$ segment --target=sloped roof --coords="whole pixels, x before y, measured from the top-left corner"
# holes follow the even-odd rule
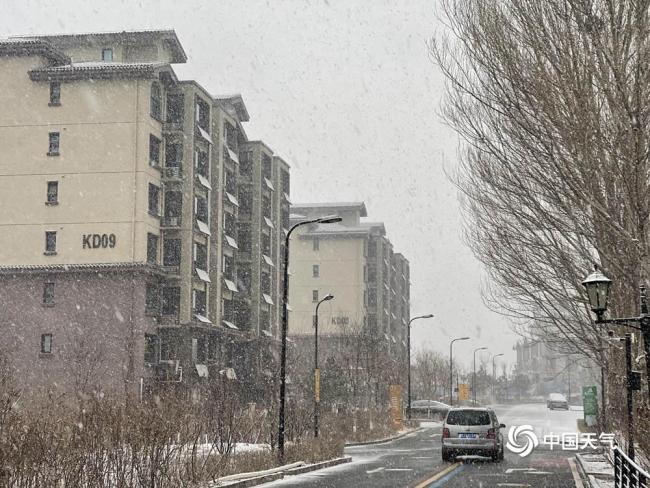
[[[11,38],[7,39],[0,39],[0,56],[26,56],[39,55],[44,57],[57,64],[67,64],[71,62],[70,58],[50,43],[43,40],[27,39],[18,39]]]

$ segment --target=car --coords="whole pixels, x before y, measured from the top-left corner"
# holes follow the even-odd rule
[[[565,396],[561,394],[557,393],[551,393],[547,401],[547,408],[551,410],[562,409],[569,410],[569,404]]]
[[[496,414],[492,409],[483,407],[462,407],[450,409],[445,418],[442,431],[442,461],[453,461],[457,455],[476,455],[490,457],[495,461],[501,461],[504,457],[504,441],[501,429],[505,428],[505,424],[499,423]]]

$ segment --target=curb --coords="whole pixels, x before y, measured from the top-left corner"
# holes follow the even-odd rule
[[[419,427],[419,428],[404,432],[395,436],[377,440],[361,442],[346,443],[344,447],[352,447],[372,445],[381,444],[397,440],[402,438],[406,436],[424,429],[424,427]]]
[[[282,479],[286,476],[290,476],[297,475],[322,469],[334,466],[351,462],[352,458],[349,456],[344,456],[346,457],[337,458],[321,462],[293,468],[275,473],[245,479],[226,484],[220,484],[215,486],[226,488],[247,488],[257,486],[265,483]]]
[[[353,460],[349,455],[344,457],[338,458],[313,464],[295,468],[285,471],[284,474],[289,475],[297,475],[330,467],[351,462]]]
[[[574,457],[580,475],[586,487],[593,488],[597,488],[600,486],[598,483],[594,484],[594,481],[600,480],[603,481],[614,481],[614,476],[613,474],[598,472],[588,472],[585,467],[583,463],[582,455],[576,454]],[[608,462],[609,461],[603,453],[603,460]]]

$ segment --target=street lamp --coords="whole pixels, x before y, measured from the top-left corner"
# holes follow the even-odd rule
[[[475,349],[473,353],[473,382],[472,386],[473,398],[474,405],[476,405],[476,352],[483,350],[487,350],[489,348],[485,347],[481,347],[476,349]]]
[[[416,320],[421,319],[425,319],[432,318],[435,316],[432,314],[425,314],[427,315],[418,316],[413,318],[409,320],[407,327],[407,350],[408,372],[408,377],[407,385],[408,394],[407,417],[410,421],[411,417],[411,323]]]
[[[453,343],[457,341],[462,341],[471,339],[468,337],[463,337],[454,339],[450,343],[450,393],[449,391],[450,397],[450,406],[453,406]]]
[[[493,402],[495,399],[494,386],[496,382],[496,377],[495,358],[497,357],[504,356],[504,353],[500,353],[495,355],[492,357],[493,374],[492,391],[492,396]]]
[[[646,357],[650,357],[650,315],[648,312],[648,307],[646,289],[645,285],[640,285],[640,312],[639,316],[633,317],[604,319],[604,314],[607,310],[612,281],[599,271],[599,267],[595,264],[595,271],[590,274],[582,283],[586,290],[591,310],[597,315],[595,324],[614,324],[623,325],[639,331],[642,333]],[[650,375],[650,361],[646,361],[648,375]],[[648,385],[650,394],[650,381]]]
[[[314,321],[315,332],[314,337],[314,344],[315,348],[314,355],[314,436],[316,439],[319,435],[319,428],[318,424],[319,420],[320,386],[320,374],[318,362],[318,313],[320,305],[324,302],[332,300],[335,297],[331,294],[327,294],[324,298],[319,301],[316,306]]]
[[[283,298],[282,302],[283,306],[282,320],[281,339],[280,379],[278,437],[278,456],[281,465],[284,460],[285,422],[286,370],[288,318],[288,295],[289,287],[288,278],[289,256],[289,243],[290,237],[293,231],[300,226],[317,223],[322,224],[327,224],[339,222],[343,219],[337,216],[328,216],[324,217],[302,221],[295,224],[289,229],[285,238],[285,243],[283,268]]]

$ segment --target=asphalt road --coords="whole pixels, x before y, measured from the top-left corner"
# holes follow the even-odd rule
[[[468,460],[451,463],[441,461],[440,437],[441,429],[439,424],[427,423],[423,429],[395,441],[379,445],[346,448],[346,454],[352,457],[351,463],[300,475],[261,485],[266,488],[275,488],[293,486],[327,488],[351,487],[356,488],[400,488],[425,488],[447,487],[451,488],[498,487],[570,488],[576,486],[570,461],[575,453],[556,447],[552,450],[542,444],[528,456],[523,458],[506,450],[504,462]],[[547,411],[545,404],[525,404],[514,406],[499,406],[495,408],[500,421],[506,424],[505,436],[512,425],[530,424],[541,441],[545,435],[576,431],[576,420],[583,414],[578,411]]]

